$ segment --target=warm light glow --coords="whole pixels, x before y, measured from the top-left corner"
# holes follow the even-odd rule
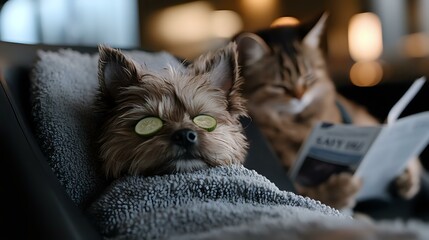
[[[299,20],[297,18],[291,17],[280,17],[272,22],[271,27],[286,26],[295,26],[299,24]]]
[[[268,14],[272,13],[275,8],[277,4],[277,0],[241,0],[241,4],[244,11],[248,13],[250,15],[254,14],[257,15]]]
[[[380,57],[383,49],[382,36],[382,32],[381,23],[379,19],[376,14],[370,13],[363,13],[355,15],[351,18],[348,29],[349,49],[351,57],[356,61],[371,61],[375,60]]]
[[[379,62],[373,61],[369,61],[367,62],[358,62],[354,64],[350,70],[350,78],[353,84],[357,86],[367,87],[369,86],[373,86],[377,84],[381,81],[383,75],[383,71],[382,67]]]
[[[239,15],[233,11],[225,10],[214,11],[211,5],[206,2],[195,2],[179,5],[165,9],[155,15],[151,20],[151,29],[152,33],[157,39],[157,41],[171,45],[175,45],[195,43],[206,41],[211,38],[229,38],[243,29],[243,24]]]
[[[423,33],[414,33],[404,37],[403,42],[403,46],[404,54],[408,57],[416,58],[425,57],[429,55],[429,37],[427,34]]]
[[[210,16],[213,10],[211,5],[205,2],[198,1],[179,5],[173,7],[167,8],[158,13],[152,20],[153,23],[152,28],[155,35],[160,39],[168,43],[177,44],[201,41],[207,38],[210,34],[211,21]]]
[[[236,12],[228,10],[221,10],[217,11],[214,11],[211,16],[212,32],[213,36],[216,37],[225,38],[229,38],[236,34],[237,33],[243,28],[243,24],[241,19],[240,17]]]

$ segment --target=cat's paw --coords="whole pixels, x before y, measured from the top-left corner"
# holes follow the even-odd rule
[[[298,186],[297,188],[298,192],[311,198],[319,200],[323,203],[332,207],[339,209],[352,208],[356,203],[355,196],[360,189],[362,185],[362,181],[358,178],[354,177],[349,173],[341,173],[336,175],[332,175],[327,181],[315,187],[304,187]]]
[[[339,174],[333,175],[324,183],[319,186],[319,191],[320,195],[324,197],[323,201],[324,201],[329,205],[339,209],[352,208],[356,203],[355,196],[360,189],[362,185],[362,181],[349,173],[344,172]]]
[[[422,168],[420,164],[419,159],[414,159],[409,162],[409,163],[407,167],[402,174],[395,179],[395,185],[396,189],[395,190],[398,195],[405,199],[410,199],[414,197],[418,192],[420,189],[420,182],[422,170]]]

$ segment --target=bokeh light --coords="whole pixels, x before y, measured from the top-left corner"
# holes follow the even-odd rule
[[[383,50],[382,32],[381,23],[377,15],[370,13],[360,13],[362,14],[357,14],[352,17],[349,23],[348,33],[349,49],[350,54],[352,58],[356,61],[371,61],[375,60],[380,57]]]
[[[365,62],[358,62],[354,64],[350,70],[350,78],[352,83],[357,86],[366,87],[373,86],[377,84],[382,80],[383,74],[383,69],[380,63],[376,61],[367,61]]]
[[[270,26],[270,27],[287,26],[295,26],[299,24],[300,22],[297,18],[293,17],[292,17],[286,16],[288,17],[281,17],[274,20]]]
[[[199,1],[183,4],[167,8],[154,15],[151,21],[152,25],[151,29],[154,36],[156,36],[157,40],[170,45],[176,45],[198,43],[214,38],[229,38],[243,29],[243,23],[241,18],[236,12],[229,10],[221,10],[215,11],[211,5],[206,2]]]
[[[213,10],[210,4],[200,1],[194,2],[179,5],[167,8],[156,14],[151,22],[154,35],[160,40],[169,43],[174,43],[178,44],[183,43],[203,41],[209,35],[210,27],[210,20],[209,16]]]
[[[416,33],[408,35],[404,37],[402,42],[403,52],[405,56],[413,58],[419,58],[429,56],[429,36],[425,33],[419,32],[421,33]]]
[[[245,11],[249,14],[254,14],[258,15],[265,14],[272,12],[277,5],[277,0],[241,0],[241,5],[244,10]]]
[[[211,32],[213,37],[228,38],[232,37],[232,36],[240,31],[243,27],[243,23],[241,18],[236,12],[228,10],[219,10],[217,11],[213,11],[211,15],[212,32]]]

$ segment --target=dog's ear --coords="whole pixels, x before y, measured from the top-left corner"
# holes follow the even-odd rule
[[[242,116],[246,115],[244,104],[244,100],[241,96],[240,89],[242,82],[239,70],[237,47],[235,43],[231,42],[226,46],[215,51],[207,53],[201,56],[192,63],[190,67],[194,70],[195,74],[199,75],[203,74],[207,74],[211,85],[224,91],[228,102],[228,110],[233,115]]]
[[[138,75],[137,68],[133,61],[129,59],[122,53],[118,50],[103,45],[99,45],[99,50],[98,76],[101,92],[109,97],[116,98],[118,94],[121,90],[121,88],[135,84],[139,81]]]

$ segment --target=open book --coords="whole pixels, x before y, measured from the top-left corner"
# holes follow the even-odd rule
[[[346,171],[354,174],[363,180],[363,185],[357,196],[357,200],[374,199],[372,198],[386,199],[390,197],[388,190],[389,184],[400,174],[404,171],[408,161],[417,156],[422,152],[429,142],[429,112],[423,112],[398,119],[402,111],[413,98],[425,81],[424,77],[415,81],[415,82],[389,112],[387,123],[377,126],[361,126],[342,124],[319,123],[315,126],[300,150],[297,161],[291,169],[290,175],[293,181],[304,186],[315,186],[325,181],[333,174]]]

